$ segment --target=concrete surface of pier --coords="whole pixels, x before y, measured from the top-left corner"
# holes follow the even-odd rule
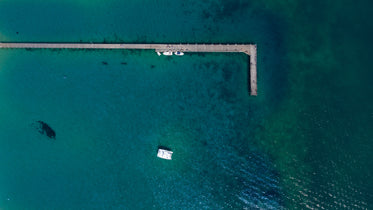
[[[249,78],[250,84],[250,94],[257,96],[257,49],[256,45],[252,44],[127,44],[123,43],[111,44],[89,43],[0,43],[0,48],[43,48],[76,49],[153,49],[158,52],[170,51],[175,52],[177,51],[186,52],[240,52],[249,55],[250,59],[250,66],[249,64],[250,71]]]

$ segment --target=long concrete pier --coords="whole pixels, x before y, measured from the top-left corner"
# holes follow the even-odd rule
[[[256,96],[257,94],[257,49],[256,45],[252,44],[129,44],[123,43],[111,44],[89,43],[0,43],[0,48],[31,48],[70,49],[152,49],[158,52],[170,51],[174,52],[178,51],[185,52],[230,52],[243,53],[247,54],[250,58],[250,94]]]

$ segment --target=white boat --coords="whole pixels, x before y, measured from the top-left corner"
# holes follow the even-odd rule
[[[184,55],[184,53],[180,51],[176,51],[175,54],[175,55],[182,56]]]
[[[159,57],[160,55],[162,54],[158,51],[156,52]]]
[[[171,160],[172,158],[172,156],[173,152],[169,150],[162,149],[158,149],[157,157],[164,159]]]
[[[173,54],[172,51],[167,51],[163,52],[163,55],[170,56]]]

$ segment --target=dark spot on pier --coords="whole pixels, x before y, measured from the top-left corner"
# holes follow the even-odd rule
[[[154,69],[155,67],[155,65],[151,65],[151,69]]]
[[[43,134],[47,136],[52,139],[56,139],[56,134],[54,130],[46,123],[42,121],[38,121],[36,122],[40,125],[38,127],[39,133]]]
[[[108,65],[108,62],[102,61],[103,66],[104,65]]]
[[[121,62],[121,65],[127,65],[127,62]]]

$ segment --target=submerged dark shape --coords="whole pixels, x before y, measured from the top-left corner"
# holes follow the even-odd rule
[[[264,197],[265,195],[268,199],[268,197],[273,198],[271,197],[276,198],[278,198],[280,196],[278,191],[271,189],[271,190],[264,192]]]
[[[103,66],[104,65],[108,65],[108,62],[104,61],[102,61]]]
[[[56,134],[55,132],[49,125],[42,121],[37,121],[39,124],[39,132],[42,134],[46,135],[50,138],[52,139],[56,139]]]

